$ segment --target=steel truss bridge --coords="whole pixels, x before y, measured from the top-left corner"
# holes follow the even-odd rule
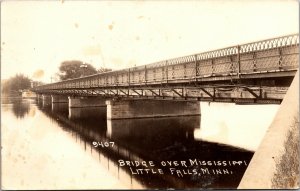
[[[35,87],[31,90],[39,94],[57,94],[71,96],[101,96],[109,98],[159,99],[191,100],[224,102],[247,103],[280,103],[282,100],[299,66],[299,34],[285,36],[249,43],[225,48],[197,54],[180,57],[140,66],[73,79],[58,82]]]

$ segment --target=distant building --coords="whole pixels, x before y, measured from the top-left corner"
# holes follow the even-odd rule
[[[23,90],[22,93],[22,97],[25,98],[35,98],[36,97],[36,93],[29,90]]]

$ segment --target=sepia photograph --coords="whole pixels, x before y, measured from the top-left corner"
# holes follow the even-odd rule
[[[1,135],[0,190],[92,190],[207,189],[300,189],[299,141],[299,2],[295,0],[250,0],[246,1],[232,0],[161,0],[128,0],[124,1],[102,0],[65,0],[43,1],[1,0]]]

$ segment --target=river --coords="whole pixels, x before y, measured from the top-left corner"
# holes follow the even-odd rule
[[[201,102],[201,116],[174,117],[168,118],[124,120],[106,120],[106,108],[101,107],[79,108],[69,109],[67,103],[59,103],[44,105],[34,99],[24,99],[16,97],[2,97],[1,104],[1,131],[2,159],[1,168],[3,189],[110,189],[179,188],[236,188],[240,181],[253,155],[279,107],[278,105],[237,105],[229,103],[213,103]]]

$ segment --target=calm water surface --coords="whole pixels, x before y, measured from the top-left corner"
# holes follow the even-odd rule
[[[220,103],[201,103],[201,116],[151,119],[121,120],[106,120],[106,108],[99,107],[91,108],[79,108],[69,109],[67,103],[44,104],[35,100],[15,98],[2,98],[1,116],[2,166],[2,184],[4,189],[114,189],[169,188],[236,188],[241,178],[273,117],[278,109],[278,105],[239,105]],[[140,165],[144,161],[145,166]],[[125,161],[130,161],[127,165]]]

